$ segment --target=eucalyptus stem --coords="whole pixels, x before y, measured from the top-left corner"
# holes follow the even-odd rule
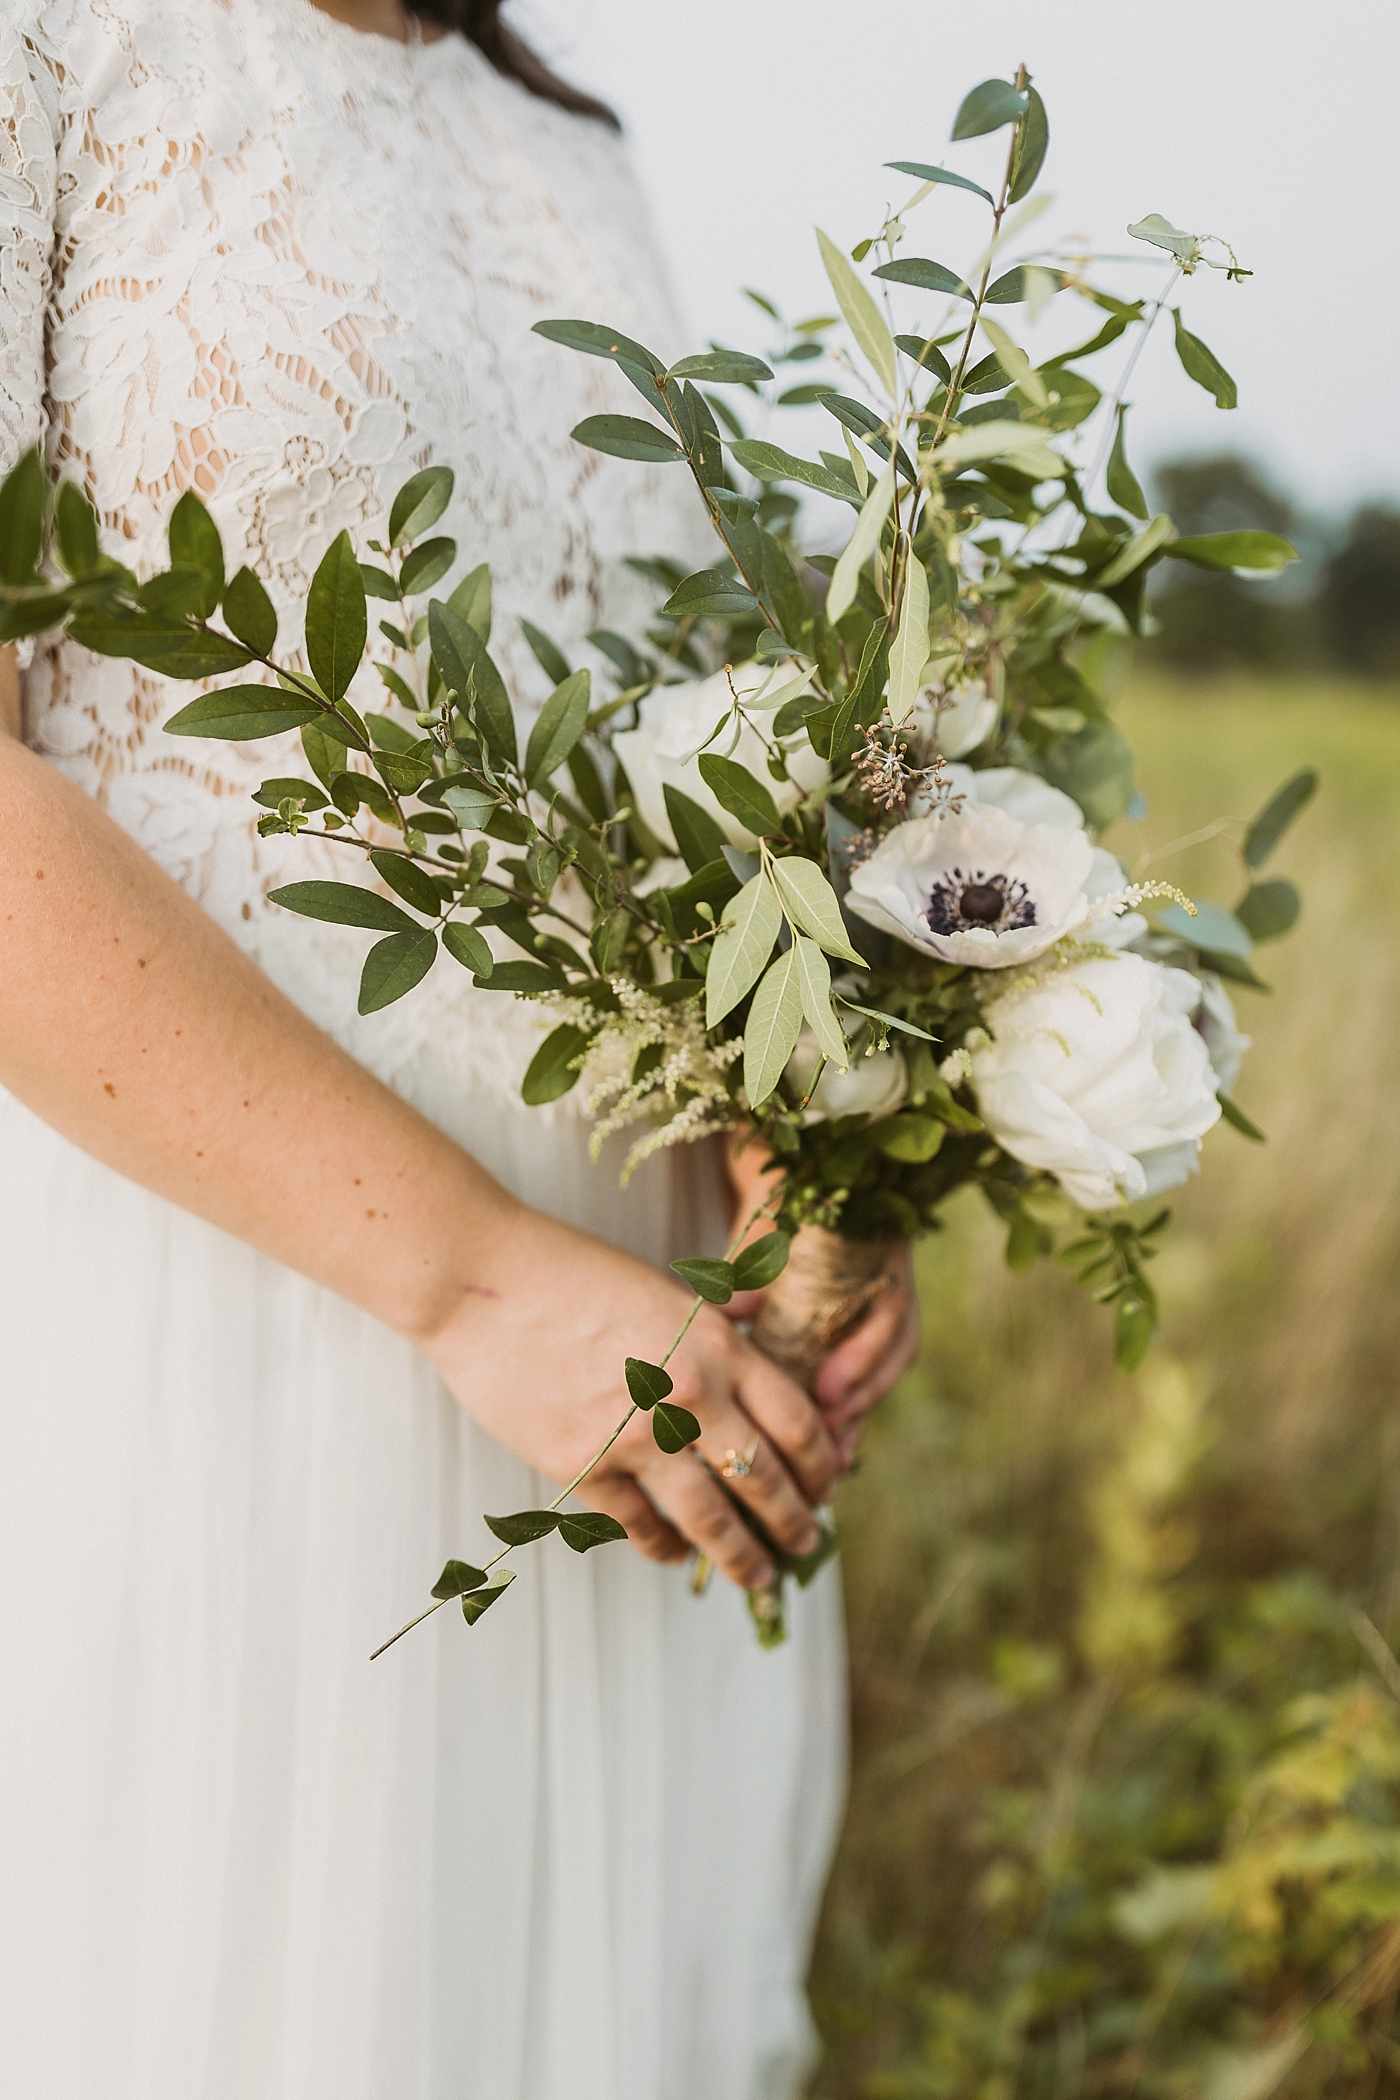
[[[973,311],[954,372],[949,382],[944,404],[930,449],[934,449],[943,437],[962,383],[985,298],[1002,222],[1007,206],[1015,165],[1020,125],[1012,126],[1012,135],[998,200],[994,208],[993,234],[974,301]],[[1027,84],[1025,70],[1023,65],[1018,68],[1015,84],[1023,92]]]

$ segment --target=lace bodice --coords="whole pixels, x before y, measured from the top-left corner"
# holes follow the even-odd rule
[[[440,527],[459,541],[461,569],[490,560],[497,604],[493,647],[524,715],[548,690],[518,631],[522,613],[550,631],[575,661],[600,663],[581,638],[598,625],[635,626],[650,601],[623,555],[695,551],[696,523],[678,470],[604,460],[567,437],[582,415],[637,404],[610,364],[568,353],[529,333],[534,320],[564,314],[604,320],[667,351],[672,337],[644,213],[618,140],[600,123],[568,115],[504,79],[460,36],[408,47],[341,28],[303,0],[8,0],[0,26],[0,466],[44,430],[52,459],[83,478],[99,507],[108,546],[139,573],[164,560],[164,524],[180,490],[195,485],[221,528],[230,570],[244,560],[264,579],[292,643],[296,604],[325,545],[344,526],[360,544],[381,532],[391,492],[418,466],[443,460],[457,469],[456,497]],[[264,901],[276,881],[332,871],[331,848],[257,838],[249,791],[266,776],[306,770],[294,738],[243,747],[163,739],[159,725],[192,690],[66,644],[40,646],[24,679],[26,740],[95,797],[316,1017],[388,1078],[431,1034],[512,1082],[539,1025],[535,1010],[474,988],[446,956],[410,1000],[357,1024],[352,1010],[365,937],[292,919]],[[378,679],[362,673],[359,704],[383,705]]]

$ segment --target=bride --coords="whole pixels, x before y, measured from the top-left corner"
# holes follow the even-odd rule
[[[733,1203],[718,1155],[662,1153],[623,1199],[568,1102],[526,1111],[517,1096],[532,1014],[442,966],[417,998],[362,1021],[352,1012],[363,939],[267,907],[283,843],[258,839],[248,791],[297,755],[163,739],[178,693],[138,668],[50,642],[0,654],[0,1175],[0,1685],[0,2087],[35,2100],[789,2100],[810,2058],[801,1976],[841,1798],[843,1668],[835,1578],[799,1598],[787,1648],[758,1651],[739,1595],[768,1569],[703,1465],[625,1436],[587,1496],[625,1522],[635,1551],[535,1552],[502,1605],[472,1631],[442,1615],[371,1668],[368,1653],[417,1604],[445,1556],[480,1548],[479,1513],[538,1504],[616,1421],[622,1357],[661,1353],[687,1300],[661,1264],[723,1240]],[[157,562],[177,494],[193,486],[286,615],[342,525],[365,544],[406,474],[434,459],[455,466],[457,498],[442,527],[495,573],[497,650],[526,709],[544,697],[517,620],[544,616],[564,648],[646,617],[628,552],[687,553],[696,528],[667,476],[587,455],[565,435],[582,414],[629,405],[610,366],[565,355],[529,332],[545,316],[593,317],[664,345],[672,336],[643,214],[608,112],[556,82],[498,21],[492,0],[440,0],[418,20],[383,0],[8,0],[0,26],[0,469],[36,439],[95,495],[109,548],[136,569]],[[712,1465],[758,1441],[744,1492],[776,1537],[799,1552],[869,1410],[911,1353],[907,1282],[826,1362],[811,1401],[717,1312],[702,1312],[674,1369]],[[730,1579],[696,1600],[679,1565],[694,1545]]]

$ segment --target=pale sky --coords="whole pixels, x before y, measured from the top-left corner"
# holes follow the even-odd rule
[[[1140,472],[1166,453],[1228,447],[1254,453],[1312,507],[1337,512],[1364,495],[1400,502],[1400,415],[1394,379],[1400,333],[1395,82],[1400,66],[1400,7],[1390,0],[1176,0],[1169,9],[1126,0],[1002,0],[983,9],[898,0],[720,0],[663,9],[651,0],[514,0],[508,16],[564,74],[605,96],[622,115],[696,349],[712,334],[762,353],[767,326],[736,292],[743,283],[768,291],[793,318],[832,308],[811,229],[816,222],[848,249],[914,186],[880,165],[891,158],[941,162],[995,189],[1007,134],[950,146],[951,117],[968,87],[1026,62],[1048,107],[1052,143],[1040,186],[1056,198],[1025,244],[1084,232],[1103,250],[1132,251],[1125,225],[1155,211],[1192,232],[1224,234],[1254,276],[1241,287],[1205,271],[1180,289],[1185,318],[1237,379],[1241,406],[1224,413],[1177,366],[1168,322],[1150,341],[1131,386],[1133,455]],[[944,188],[919,209],[903,251],[963,268],[978,250],[985,211]],[[1092,310],[1064,297],[1031,333],[1021,309],[1002,309],[1038,358],[1095,327]],[[1157,290],[1166,274],[1154,264],[1103,266],[1100,281],[1126,297]],[[921,326],[933,317],[929,297],[909,292],[900,325]],[[1116,349],[1089,367],[1101,387],[1117,383]]]

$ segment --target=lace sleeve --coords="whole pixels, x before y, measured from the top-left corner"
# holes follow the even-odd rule
[[[30,10],[21,6],[17,19],[0,20],[0,470],[7,470],[23,450],[41,434],[44,385],[44,340],[56,191],[58,104],[57,84],[25,29]]]

